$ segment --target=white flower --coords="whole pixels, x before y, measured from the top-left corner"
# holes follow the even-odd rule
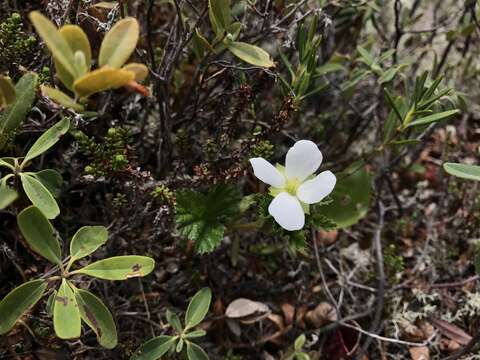
[[[315,172],[320,167],[323,157],[316,144],[308,140],[300,140],[287,152],[285,166],[278,165],[275,167],[262,157],[249,159],[257,178],[271,186],[269,190],[274,199],[269,206],[268,210],[278,224],[286,230],[293,231],[302,229],[305,224],[305,213],[309,214],[309,205],[319,202],[332,192],[336,183],[336,176],[330,171],[324,171],[314,177]]]

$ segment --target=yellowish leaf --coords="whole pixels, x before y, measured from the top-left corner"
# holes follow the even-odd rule
[[[139,25],[136,19],[131,17],[127,17],[116,23],[106,35],[101,45],[99,56],[99,66],[103,67],[107,65],[113,68],[119,68],[124,65],[135,49],[139,36]]]
[[[54,88],[42,85],[41,87],[41,91],[44,96],[46,96],[56,103],[61,105],[67,108],[70,108],[77,111],[84,111],[84,107],[66,94],[59,90]]]
[[[0,109],[14,102],[15,100],[16,95],[15,88],[12,82],[9,77],[1,76],[0,74]]]
[[[74,78],[77,76],[76,70],[74,64],[74,55],[67,41],[60,33],[52,22],[38,11],[34,11],[30,13],[30,19],[34,27],[49,49],[58,64]]]
[[[148,69],[144,64],[138,63],[130,63],[121,68],[124,70],[133,72],[135,75],[135,81],[143,81],[148,75]]]
[[[90,72],[74,82],[74,91],[78,96],[83,98],[102,91],[119,88],[128,84],[135,80],[135,73],[121,69],[116,69],[108,67],[103,67],[103,68]]]
[[[250,64],[257,66],[269,68],[275,65],[270,56],[266,51],[259,47],[247,43],[234,41],[226,44],[229,50],[236,56],[242,60]]]
[[[65,25],[59,29],[59,33],[67,42],[75,58],[79,57],[75,55],[78,51],[82,52],[85,58],[85,66],[78,67],[77,62],[73,65],[77,68],[76,78],[86,73],[91,68],[91,49],[89,41],[84,31],[78,25]],[[56,58],[54,58],[57,75],[59,79],[68,89],[72,90],[75,79],[61,64]]]

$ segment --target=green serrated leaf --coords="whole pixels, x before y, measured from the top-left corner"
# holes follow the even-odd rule
[[[239,206],[242,198],[237,188],[229,185],[218,185],[213,187],[205,194],[191,190],[181,190],[177,192],[176,221],[180,233],[195,242],[196,251],[200,253],[211,252],[220,244],[223,239],[226,224],[239,213]]]
[[[2,300],[0,303],[0,335],[4,335],[10,331],[21,316],[22,316],[32,307],[38,302],[43,295],[47,287],[47,282],[44,280],[33,280],[23,284],[9,292]]]
[[[32,249],[34,251],[48,260],[56,264],[61,264],[61,252],[60,245],[57,238],[56,238],[54,229],[43,213],[36,206],[29,206],[17,215],[17,222],[21,232],[27,242]]]

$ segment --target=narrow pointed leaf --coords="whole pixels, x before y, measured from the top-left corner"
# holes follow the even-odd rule
[[[67,280],[63,279],[60,287],[55,297],[54,303],[53,316],[54,329],[57,336],[62,339],[71,339],[78,338],[81,334],[81,320],[78,305],[74,293]]]
[[[42,280],[33,280],[23,284],[16,288],[6,295],[6,297],[0,301],[0,335],[4,335],[10,331],[21,316],[37,303],[43,295],[47,287],[46,281]]]
[[[23,161],[21,166],[22,166],[34,158],[44,153],[53,146],[60,140],[61,136],[65,134],[69,130],[70,124],[69,118],[65,118],[54,125],[39,137],[29,150]]]
[[[118,88],[126,85],[135,80],[136,73],[120,69],[115,69],[108,67],[107,67],[92,71],[76,80],[74,84],[74,90],[77,95],[85,98],[99,92]]]
[[[49,98],[54,102],[67,108],[70,108],[76,111],[80,111],[80,112],[84,111],[84,106],[78,103],[72,98],[63,92],[55,88],[50,87],[42,85],[41,90],[43,95]]]
[[[18,214],[17,219],[18,225],[22,234],[32,250],[55,264],[61,264],[61,252],[59,243],[55,235],[55,232],[52,226],[48,220],[39,209],[34,206],[30,206]]]
[[[48,219],[53,219],[59,215],[60,210],[56,201],[52,194],[49,191],[39,180],[32,176],[22,173],[20,175],[22,186],[27,196],[30,200]]]
[[[161,359],[169,350],[175,346],[176,338],[169,336],[163,335],[154,338],[148,341],[142,345],[136,351],[130,360],[152,360]]]
[[[426,125],[443,120],[452,116],[460,112],[459,111],[458,109],[454,109],[456,110],[451,110],[438,113],[427,116],[413,121],[408,124],[407,127]]]
[[[88,265],[81,269],[72,272],[72,274],[83,274],[106,280],[124,280],[135,277],[142,277],[147,275],[154,269],[155,261],[151,258],[143,256],[135,256],[123,256],[113,257],[101,260]]]
[[[38,82],[38,75],[32,72],[28,72],[20,78],[15,86],[16,97],[12,104],[6,108],[4,112],[0,116],[0,133],[6,133],[17,129],[23,122],[28,114],[31,110],[35,97],[36,90]]]
[[[269,68],[275,66],[269,55],[266,51],[259,47],[246,43],[233,41],[227,45],[228,49],[236,56],[242,60],[250,64],[257,66]]]
[[[30,20],[38,33],[43,40],[58,63],[74,78],[76,77],[76,71],[74,67],[74,55],[69,45],[65,39],[60,33],[54,24],[46,17],[37,11],[30,12]]]
[[[181,333],[183,330],[183,328],[181,324],[180,319],[177,314],[173,313],[168,308],[166,312],[166,317],[168,322],[173,328],[177,333]]]
[[[208,312],[210,306],[212,295],[210,288],[203,288],[194,295],[190,302],[186,312],[185,319],[186,329],[191,328],[199,324],[205,317]]]
[[[101,246],[106,243],[108,237],[108,233],[107,229],[103,226],[84,226],[77,231],[73,237],[70,246],[70,254],[73,260],[77,260],[86,256],[87,256],[95,251]]]
[[[191,360],[209,360],[209,358],[205,351],[199,346],[194,343],[187,341],[187,351],[188,359]]]
[[[480,181],[480,166],[475,165],[471,165],[456,163],[444,163],[443,166],[444,170],[449,174],[460,178],[472,180]]]
[[[78,304],[81,317],[86,324],[94,331],[97,336],[97,339],[100,345],[108,349],[113,349],[117,344],[117,332],[115,323],[111,313],[101,300],[90,292],[81,289],[75,288],[75,296]]]
[[[107,65],[113,68],[119,68],[124,65],[135,49],[139,36],[139,25],[136,19],[131,17],[127,17],[116,23],[106,35],[102,42],[99,55],[99,66],[102,67]]]

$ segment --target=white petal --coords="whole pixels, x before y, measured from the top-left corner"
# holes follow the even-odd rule
[[[288,231],[293,231],[302,229],[305,223],[305,217],[303,209],[300,203],[297,198],[285,192],[282,192],[274,198],[270,205],[268,209],[269,213],[273,216],[276,222],[283,228]]]
[[[319,202],[333,191],[336,183],[336,178],[334,174],[330,171],[324,171],[314,178],[303,183],[298,189],[296,194],[299,199],[303,202],[307,204],[313,204]]]
[[[273,165],[263,158],[259,157],[260,158],[253,158],[249,160],[252,166],[254,171],[254,175],[259,179],[265,183],[277,188],[282,188],[285,184],[285,178]]]
[[[296,142],[292,148],[287,152],[285,165],[286,169],[286,175],[288,179],[292,179],[296,178],[301,181],[314,173],[319,167],[323,158],[322,153],[314,142],[307,140],[301,140]]]

